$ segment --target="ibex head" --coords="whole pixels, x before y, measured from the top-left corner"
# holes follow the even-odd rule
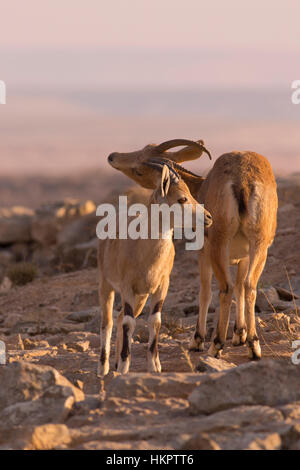
[[[109,164],[114,168],[122,172],[144,188],[155,189],[155,179],[152,174],[154,170],[144,165],[147,162],[158,163],[162,164],[166,161],[189,186],[191,190],[194,184],[198,184],[202,182],[203,178],[182,167],[180,163],[184,161],[198,159],[205,151],[211,160],[211,155],[204,145],[204,141],[200,140],[197,142],[185,139],[175,139],[156,145],[148,145],[141,150],[128,153],[113,153],[109,155],[108,160]],[[177,151],[169,152],[168,150],[180,146],[186,146],[182,149]]]
[[[211,227],[212,222],[212,218],[210,213],[205,209],[201,207],[191,194],[187,184],[185,183],[177,172],[170,164],[170,162],[159,162],[150,160],[141,165],[154,171],[153,178],[153,183],[156,189],[153,193],[151,202],[155,204],[162,204],[164,203],[171,207],[179,203],[182,208],[187,204],[191,209],[191,213],[193,221],[193,228],[195,228],[194,223],[196,222],[197,210],[203,214],[203,219],[205,228]],[[183,218],[178,226],[183,226],[184,224]]]

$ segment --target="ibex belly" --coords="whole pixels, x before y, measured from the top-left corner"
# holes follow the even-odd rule
[[[249,254],[249,244],[248,240],[245,236],[242,231],[239,230],[232,240],[230,246],[230,264],[233,265],[238,263],[241,258],[246,258]]]

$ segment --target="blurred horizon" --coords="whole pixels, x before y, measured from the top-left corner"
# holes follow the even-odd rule
[[[12,0],[1,6],[0,61],[0,80],[5,81],[7,89],[7,104],[0,107],[0,141],[1,175],[65,175],[89,171],[112,171],[105,161],[110,152],[135,150],[149,143],[157,143],[172,138],[204,139],[215,160],[220,154],[233,150],[253,150],[263,154],[269,159],[276,173],[284,174],[300,171],[300,107],[291,103],[291,82],[299,78],[299,26],[300,4],[295,0],[275,4],[272,0],[244,2],[229,0],[224,4],[216,0],[207,3],[201,0],[151,0],[115,0],[109,3],[102,0],[54,0],[50,3],[28,0],[22,6],[18,0]],[[202,159],[186,165],[200,174],[207,172],[212,163]]]

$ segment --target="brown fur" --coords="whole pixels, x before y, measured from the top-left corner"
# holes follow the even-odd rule
[[[100,275],[99,294],[102,314],[101,329],[101,358],[98,370],[99,375],[106,375],[109,370],[109,359],[114,293],[116,289],[121,295],[123,307],[117,322],[117,333],[116,360],[119,372],[125,373],[129,370],[131,341],[136,319],[141,312],[150,294],[152,296],[150,308],[149,325],[148,370],[154,372],[160,372],[161,368],[157,348],[161,321],[161,312],[156,309],[162,306],[168,290],[169,278],[173,266],[174,256],[174,246],[172,238],[166,239],[114,239],[99,240],[98,262]],[[162,181],[163,176],[155,169],[156,189],[148,198],[147,204],[149,217],[148,222],[149,231],[151,231],[150,206],[154,203],[165,203],[171,206],[185,196],[187,204],[191,204],[195,212],[198,205],[196,200],[192,197],[186,184],[180,179],[176,184],[170,180],[169,170],[165,167],[168,179]],[[161,194],[161,184],[169,182],[167,194]],[[205,210],[205,215],[209,216],[206,222],[211,223],[210,215]],[[132,194],[131,203],[135,200],[136,194]]]
[[[214,225],[208,230],[204,247],[199,253],[199,263],[201,284],[200,297],[200,309],[195,334],[191,344],[192,349],[203,350],[206,333],[206,317],[211,297],[211,279],[213,271],[218,281],[220,290],[220,315],[216,332],[209,351],[210,355],[219,356],[226,339],[232,295],[234,291],[236,299],[236,325],[233,342],[236,346],[247,341],[249,358],[258,359],[261,354],[255,326],[255,311],[256,287],[266,261],[267,251],[275,236],[278,204],[275,179],[270,164],[266,158],[254,152],[233,152],[225,154],[218,158],[206,179],[200,176],[191,174],[183,168],[179,170],[178,163],[197,158],[202,154],[196,149],[188,147],[177,152],[164,152],[163,158],[168,158],[173,161],[179,174],[189,187],[191,192],[198,202],[203,203],[212,216]],[[148,158],[153,159],[153,153],[148,154],[148,146],[141,151],[130,154],[123,158],[124,154],[118,154],[113,165],[129,176],[142,186],[148,188],[153,187],[153,171],[144,167],[143,163]],[[236,264],[238,268],[235,285],[232,281],[229,269],[229,264]],[[162,156],[157,154],[158,160]]]

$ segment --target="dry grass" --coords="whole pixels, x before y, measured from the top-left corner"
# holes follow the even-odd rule
[[[191,360],[190,354],[189,353],[185,348],[181,346],[181,349],[185,359],[186,359],[186,361],[189,367],[193,373],[195,372],[195,368]]]
[[[22,286],[28,283],[33,281],[37,276],[37,266],[31,263],[23,262],[22,263],[18,263],[11,265],[8,269],[6,274],[11,281],[14,286]]]
[[[165,315],[164,319],[163,320],[163,325],[168,331],[169,336],[170,336],[175,338],[178,334],[186,332],[181,322],[178,318],[173,317],[169,315]]]
[[[272,303],[269,299],[265,292],[263,293],[268,303],[274,312],[274,316],[267,323],[271,323],[274,330],[281,335],[283,339],[287,339],[291,345],[294,340],[299,339],[299,332],[297,332],[297,327],[295,328],[290,325],[290,315],[282,312],[278,312]],[[294,305],[294,309],[296,316],[296,320],[300,319],[299,318],[299,313],[297,305],[295,300],[296,298],[293,289],[286,267],[285,266],[285,270],[289,285],[290,290],[293,300]],[[272,353],[273,357],[280,357],[267,343],[264,337],[263,332],[263,328],[258,324],[259,333],[265,344]]]

